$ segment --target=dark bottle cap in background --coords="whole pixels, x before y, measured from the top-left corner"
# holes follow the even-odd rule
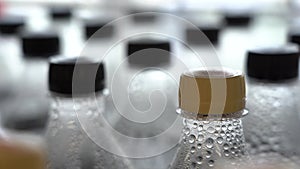
[[[153,66],[159,64],[163,64],[168,63],[170,59],[171,45],[169,40],[165,39],[146,38],[142,38],[140,39],[131,40],[128,42],[127,49],[127,54],[129,62],[134,64],[145,65]]]
[[[22,35],[22,46],[23,52],[25,56],[40,57],[47,57],[58,54],[60,51],[60,42],[58,34],[51,32],[24,32]]]
[[[145,10],[132,9],[132,10],[128,13],[132,15],[132,18],[135,23],[146,23],[150,22],[150,23],[155,21],[157,18],[156,14],[153,12]]]
[[[20,16],[3,16],[5,17],[0,17],[0,33],[5,34],[15,34],[19,32],[20,28],[24,26],[25,24],[25,18]]]
[[[258,79],[275,81],[280,80],[285,80],[298,77],[299,55],[299,49],[297,45],[290,44],[285,46],[275,47],[261,48],[248,51],[247,66],[247,72],[248,76]]]
[[[226,22],[227,25],[230,26],[248,26],[250,23],[252,19],[252,14],[250,12],[246,11],[227,11],[226,13],[225,11],[225,16],[224,18]]]
[[[288,41],[296,44],[300,45],[300,31],[291,30],[288,34]]]
[[[50,9],[50,14],[53,19],[70,19],[72,15],[72,11],[71,8],[63,7],[54,7]]]
[[[199,26],[198,29],[194,28],[187,28],[186,31],[186,39],[188,43],[193,44],[203,44],[207,43],[205,39],[202,38],[202,36],[201,32],[203,32],[207,37],[211,43],[216,44],[218,43],[219,39],[219,35],[221,28],[221,26],[219,25],[208,25],[206,26]]]
[[[93,36],[93,37],[98,38],[109,38],[113,36],[115,29],[116,28],[112,25],[106,24],[110,22],[108,21],[101,21],[94,19],[90,20],[86,20],[85,22],[85,26],[84,31],[85,29],[84,35],[85,33],[85,38],[88,39]],[[102,30],[98,32],[97,31],[101,29]],[[94,35],[93,34],[97,32],[98,33]]]
[[[71,58],[61,57],[55,57],[50,60],[49,75],[49,90],[55,93],[69,95],[81,95],[90,94],[95,92],[102,91],[105,87],[105,72],[103,63],[98,62],[87,58],[82,57],[74,58],[76,57]],[[74,68],[76,64],[76,69]]]

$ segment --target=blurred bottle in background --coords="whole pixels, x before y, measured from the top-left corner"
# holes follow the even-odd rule
[[[175,159],[171,167],[172,169],[193,168],[205,169],[208,168],[219,168],[215,165],[223,160],[234,163],[240,162],[245,156],[246,151],[245,146],[245,142],[243,132],[243,126],[240,118],[246,113],[245,108],[245,85],[244,76],[239,72],[232,70],[201,70],[182,74],[180,82],[179,97],[179,107],[178,112],[184,119],[184,127],[182,131],[182,139]],[[219,94],[214,94],[217,90]]]
[[[23,56],[23,70],[21,75],[17,82],[17,85],[15,89],[17,96],[10,105],[9,112],[9,116],[5,125],[11,128],[26,130],[43,129],[45,126],[48,116],[48,110],[47,85],[48,57],[60,53],[60,41],[58,35],[55,33],[50,31],[48,32],[23,32],[21,36]]]
[[[81,57],[77,58],[66,58],[56,57],[58,58],[51,58],[49,72],[49,89],[52,95],[51,108],[51,117],[47,129],[46,135],[50,160],[49,168],[54,169],[58,169],[62,168],[69,169],[92,168],[96,169],[105,168],[130,168],[128,163],[120,158],[106,151],[94,143],[90,139],[82,126],[93,126],[94,132],[98,132],[104,125],[102,115],[105,109],[105,87],[104,66],[102,63],[94,61],[90,59]],[[113,145],[113,139],[109,136],[103,136],[102,140],[110,140],[111,145],[116,147],[119,145]],[[95,84],[91,86],[91,88],[89,84]],[[100,132],[96,134],[102,134]]]
[[[299,54],[299,49],[297,45],[288,45],[278,46],[259,48],[248,51],[247,58],[247,71],[249,88],[248,95],[248,107],[251,112],[244,120],[246,142],[250,144],[249,150],[250,154],[262,156],[274,153],[279,155],[279,156],[291,158],[299,156],[299,151],[298,147],[299,141],[299,111],[297,107],[299,100],[298,90],[299,90],[298,74]]]

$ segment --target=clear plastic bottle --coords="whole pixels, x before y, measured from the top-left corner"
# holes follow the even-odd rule
[[[299,115],[297,105],[299,104],[298,99],[299,81],[298,83],[299,51],[297,45],[285,45],[281,46],[278,46],[259,48],[248,51],[247,66],[248,83],[249,88],[248,97],[248,107],[252,113],[244,119],[245,131],[245,136],[248,143],[251,147],[249,153],[256,155],[276,154],[282,156],[278,158],[286,157],[291,158],[299,155],[300,151],[298,144],[300,139],[299,134],[300,134],[299,130],[300,126],[299,121]]]
[[[216,164],[224,160],[233,163],[239,162],[239,160],[244,159],[246,152],[241,117],[246,113],[245,108],[245,83],[243,74],[232,70],[202,70],[185,73],[181,76],[180,84],[179,103],[179,108],[177,112],[184,118],[184,127],[182,131],[182,137],[176,157],[171,167],[172,169],[193,168],[201,169],[210,168],[215,168]]]
[[[52,95],[51,114],[51,118],[48,125],[46,135],[49,153],[49,169],[58,169],[62,168],[67,169],[94,168],[128,168],[124,161],[106,151],[91,141],[87,134],[83,129],[81,123],[93,123],[93,126],[101,127],[101,114],[104,110],[104,100],[105,96],[104,92],[104,68],[103,64],[86,58],[65,58],[57,57],[50,60],[49,77],[49,88]],[[89,159],[91,162],[86,163],[82,158],[92,155],[94,159]],[[94,88],[89,88],[87,84],[91,84],[95,84]],[[86,148],[93,151],[83,153],[85,147]],[[102,138],[106,140],[111,138]],[[75,83],[73,77],[76,78]],[[94,77],[91,75],[96,74]]]

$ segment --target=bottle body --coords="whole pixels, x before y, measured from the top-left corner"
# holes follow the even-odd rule
[[[256,155],[261,155],[271,153],[275,153],[287,157],[292,157],[300,153],[298,146],[297,146],[300,139],[298,130],[300,126],[299,121],[299,117],[297,105],[299,104],[297,100],[298,82],[295,78],[294,80],[277,83],[262,82],[254,81],[249,81],[248,105],[247,107],[251,110],[251,114],[244,119],[245,131],[245,135],[247,142],[251,148],[249,153]]]
[[[178,150],[177,155],[171,167],[173,169],[192,168],[203,169],[210,168],[214,168],[216,164],[222,160],[235,160],[242,159],[245,155],[245,142],[243,132],[243,128],[241,118],[234,118],[212,119],[204,119],[206,120],[184,118],[184,127],[182,131],[182,136],[179,149]]]
[[[94,168],[94,169],[109,168],[127,168],[127,166],[121,159],[106,151],[92,141],[87,134],[82,128],[80,118],[90,119],[90,123],[101,123],[102,117],[100,114],[104,111],[104,102],[105,96],[102,92],[98,92],[96,98],[92,96],[75,98],[67,97],[52,97],[51,116],[46,133],[47,145],[48,143],[49,158],[48,169],[58,169],[62,168],[69,169]],[[87,160],[82,158],[90,158]],[[95,105],[95,98],[97,102]],[[91,150],[89,152],[85,150]]]

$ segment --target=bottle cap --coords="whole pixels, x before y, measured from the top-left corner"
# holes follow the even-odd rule
[[[23,26],[25,25],[25,19],[23,17],[15,16],[7,16],[5,17],[1,17],[0,20],[0,32],[3,34],[13,34],[18,33],[19,29]]]
[[[50,12],[52,18],[55,19],[69,19],[72,15],[71,9],[69,8],[68,8],[55,7],[51,9]]]
[[[234,8],[233,11],[229,11],[225,12],[225,20],[227,25],[232,26],[247,26],[250,22],[252,18],[251,14],[252,13],[248,11],[238,10],[234,11]]]
[[[221,29],[221,26],[219,25],[207,25],[205,26],[199,26],[198,29],[192,28],[187,28],[186,33],[186,38],[187,42],[191,43],[192,44],[201,44],[207,42],[203,39],[201,39],[201,33],[202,31],[204,35],[207,36],[207,37],[211,43],[216,44],[218,43],[219,37],[219,33]]]
[[[228,115],[236,113],[241,111],[245,109],[246,96],[245,95],[245,84],[244,75],[240,72],[232,70],[223,70],[214,69],[210,70],[200,70],[189,72],[182,74],[180,79],[179,96],[179,107],[186,112],[194,114],[201,117],[219,115]]]
[[[139,39],[131,40],[128,42],[127,53],[129,58],[128,59],[130,63],[139,64],[155,65],[159,64],[166,63],[169,61],[170,57],[171,46],[169,41],[167,39],[151,38],[141,38]]]
[[[24,52],[25,56],[42,57],[47,57],[58,54],[60,51],[60,41],[58,35],[58,34],[50,32],[31,32],[33,33],[24,32],[22,36],[22,42],[23,54]]]
[[[298,31],[290,31],[288,34],[288,38],[289,42],[290,42],[300,45],[300,32]]]
[[[247,72],[248,76],[258,79],[275,81],[280,80],[284,80],[298,77],[299,57],[299,49],[297,45],[288,44],[290,45],[279,46],[260,48],[248,51],[247,66]]]
[[[77,58],[55,57],[50,60],[49,77],[49,90],[54,93],[72,95],[84,95],[104,90],[105,84],[105,80],[104,67],[103,63],[91,60],[91,59],[81,57]]]
[[[102,22],[98,20],[86,20],[85,23],[85,38],[88,39],[92,36],[94,37],[101,38],[108,38],[112,36],[114,32],[114,26],[112,25],[107,25],[108,21],[106,22],[104,21]],[[101,31],[99,32],[96,31],[100,30],[101,28]],[[97,34],[93,34],[97,32]]]

